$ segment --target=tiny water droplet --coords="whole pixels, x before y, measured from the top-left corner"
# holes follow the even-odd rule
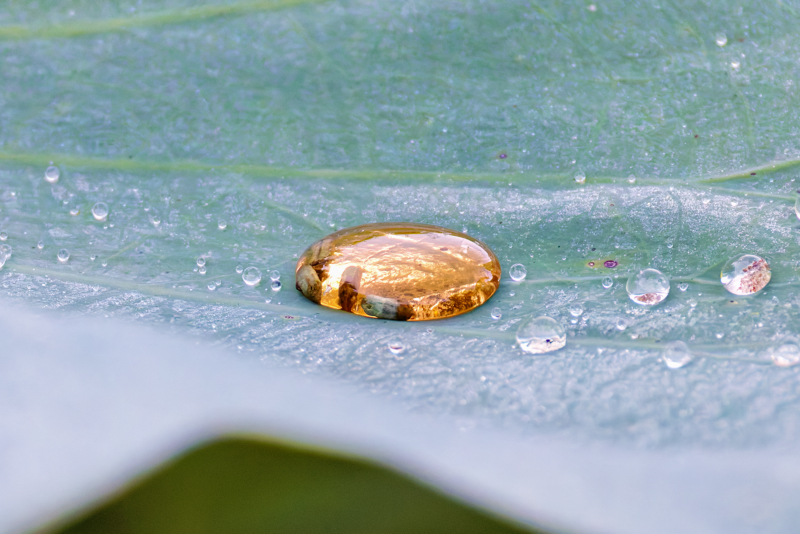
[[[236,273],[238,274],[242,274],[243,270],[243,267],[241,265],[237,265],[235,269]]]
[[[8,234],[5,232],[0,232],[0,241],[6,241],[8,238]]]
[[[406,348],[402,342],[398,340],[392,340],[387,345],[388,349],[393,355],[398,355],[404,352]]]
[[[225,230],[227,227],[227,222],[223,220],[219,220],[221,221],[218,221],[218,229],[221,230]]]
[[[207,269],[204,264],[203,266],[198,267],[198,270],[199,274],[204,275],[207,273]]]
[[[797,364],[800,360],[800,344],[796,338],[787,335],[782,341],[780,345],[771,349],[770,352],[770,356],[774,364],[781,367],[789,367]]]
[[[655,269],[649,268],[641,271],[627,280],[626,289],[631,300],[638,304],[650,306],[660,303],[668,296],[670,288],[669,282],[666,277],[659,271]]]
[[[511,266],[509,270],[510,277],[515,281],[521,281],[525,279],[527,272],[525,267],[521,264],[518,263]]]
[[[720,276],[720,280],[726,290],[733,294],[741,296],[754,294],[760,291],[767,285],[771,278],[771,270],[769,265],[766,260],[758,256],[749,254],[746,254],[741,256],[730,259],[722,268]]]
[[[214,291],[217,287],[217,285],[213,282],[209,282],[207,285],[207,289],[211,291]]]
[[[526,352],[534,354],[541,354],[557,350],[564,347],[566,343],[566,335],[564,327],[559,323],[550,317],[542,316],[541,317],[529,318],[521,323],[516,334],[516,339],[521,349]]]
[[[716,336],[717,339],[722,339],[724,337],[724,333],[717,333]]]
[[[57,253],[57,257],[58,261],[62,263],[66,263],[69,259],[70,258],[70,254],[68,250],[66,249],[60,249]]]
[[[627,179],[630,184],[634,184],[636,181],[636,177],[634,174],[630,174]]]
[[[203,257],[198,257],[196,261],[197,266],[200,267],[204,266],[206,263],[206,259]]]
[[[578,317],[582,315],[584,311],[584,310],[583,306],[579,303],[578,302],[574,302],[570,305],[569,310],[570,314],[574,317]]]
[[[720,32],[715,36],[715,40],[716,44],[720,47],[724,47],[727,43],[728,41],[727,37],[725,33]]]
[[[92,254],[91,256],[90,254],[90,261],[95,261],[97,259],[97,255],[96,254]]]
[[[157,227],[161,224],[161,220],[159,216],[154,213],[149,216],[149,220],[152,225],[156,227]]]
[[[92,208],[92,214],[95,219],[99,221],[105,221],[107,218],[109,213],[109,209],[108,205],[104,202],[97,202]]]
[[[740,68],[740,62],[737,60],[735,60],[730,63],[731,68],[735,70]]]
[[[685,282],[680,282],[677,287],[682,292],[684,292],[688,290],[689,284]]]
[[[613,283],[613,279],[610,277],[604,277],[602,280],[602,286],[607,289],[612,287],[614,282]]]
[[[597,8],[595,4],[591,4],[588,6],[588,10],[592,12],[596,12],[597,10]]]
[[[502,313],[501,309],[498,307],[496,307],[491,310],[491,317],[493,320],[497,320],[501,319],[503,314]]]
[[[620,331],[624,331],[627,327],[628,323],[627,319],[623,318],[618,318],[615,324],[616,328]]]
[[[509,292],[509,296],[512,297],[516,296],[515,295],[515,290],[514,292],[513,290]]]
[[[76,216],[80,214],[80,209],[77,207],[72,207],[69,212],[71,216]]]
[[[12,247],[3,243],[0,247],[0,267],[1,269],[12,255]]]
[[[242,273],[242,278],[246,285],[250,286],[254,286],[260,283],[262,276],[260,270],[257,268],[252,266],[245,269]]]
[[[580,184],[584,184],[586,179],[586,174],[582,171],[577,171],[574,175],[574,179],[576,183]]]
[[[276,292],[281,290],[282,285],[280,281],[276,280],[273,280],[271,284],[271,289]]]
[[[274,270],[270,272],[270,278],[272,281],[276,281],[280,279],[280,272],[276,270]]]
[[[44,177],[47,182],[54,184],[58,181],[60,176],[60,172],[58,168],[54,166],[49,166],[45,171]]]
[[[40,240],[36,245],[39,250],[42,250],[44,248],[44,244],[43,241]]]
[[[102,267],[106,267],[108,266],[108,262],[106,261],[102,262],[101,265]]]
[[[688,364],[692,359],[692,355],[686,343],[682,341],[674,341],[666,344],[662,357],[664,362],[669,369],[678,369]]]

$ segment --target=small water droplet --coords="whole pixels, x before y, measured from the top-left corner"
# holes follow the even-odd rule
[[[203,257],[198,257],[196,261],[197,266],[200,267],[204,266],[206,263],[206,259]]]
[[[69,259],[70,258],[70,254],[68,250],[66,249],[60,249],[57,253],[57,257],[58,261],[62,263],[66,263]]]
[[[398,340],[392,340],[387,345],[388,349],[393,355],[398,355],[404,352],[406,348],[402,342]]]
[[[281,290],[282,285],[280,281],[278,280],[273,280],[271,284],[271,289],[276,292]]]
[[[795,365],[800,361],[800,344],[796,338],[787,335],[778,346],[771,349],[770,352],[770,356],[774,364],[781,367],[787,367]]]
[[[717,339],[722,339],[724,337],[724,333],[717,333],[716,336]]]
[[[615,324],[616,328],[620,331],[624,331],[627,327],[628,323],[627,319],[623,318],[618,318]]]
[[[5,232],[0,232],[0,241],[6,241],[8,238],[8,234]]]
[[[225,230],[227,227],[227,222],[223,220],[219,220],[221,221],[218,221],[218,229],[221,230]]]
[[[203,266],[198,267],[198,270],[199,274],[204,275],[207,273],[207,269],[204,264]]]
[[[42,250],[44,248],[44,244],[43,241],[40,240],[36,245],[39,250]]]
[[[493,320],[497,320],[501,319],[503,314],[502,313],[501,309],[498,307],[494,307],[491,311],[491,317]]]
[[[54,166],[49,166],[45,171],[44,177],[47,182],[54,184],[58,181],[60,176],[60,172],[58,168]]]
[[[261,273],[259,269],[253,266],[244,269],[242,273],[242,278],[246,285],[250,286],[254,286],[260,283],[262,277]]]
[[[765,259],[755,255],[746,254],[741,256],[730,259],[723,267],[720,276],[720,280],[726,290],[735,295],[749,295],[754,294],[762,290],[771,279],[771,270],[769,265]]]
[[[527,272],[526,268],[521,264],[518,263],[511,266],[509,270],[509,274],[513,281],[521,281],[525,279]]]
[[[515,296],[515,291],[511,290],[509,293],[510,298]]]
[[[705,197],[702,201],[703,204],[706,205],[710,203],[710,199],[706,198]]]
[[[636,177],[634,174],[630,174],[627,179],[630,184],[634,184],[636,181]]]
[[[91,256],[90,254],[90,261],[95,261],[97,259],[97,255],[96,254],[92,254]]]
[[[678,289],[682,292],[684,292],[688,290],[689,284],[685,282],[682,282],[677,285]]]
[[[92,213],[95,219],[99,221],[105,221],[107,218],[109,213],[109,209],[108,205],[104,202],[97,202],[92,208]]]
[[[102,262],[101,265],[102,267],[106,267],[108,266],[108,262],[106,261]]]
[[[541,354],[557,350],[564,347],[566,343],[566,335],[564,327],[559,323],[550,317],[542,316],[540,317],[530,318],[522,322],[517,331],[516,335],[516,339],[521,349],[526,352],[534,354]]]
[[[728,41],[727,37],[725,33],[720,32],[715,36],[715,40],[716,44],[720,47],[724,47],[727,43]]]
[[[668,296],[670,288],[669,282],[666,277],[659,271],[655,269],[649,268],[641,271],[627,280],[626,289],[631,300],[638,304],[650,306],[660,303]]]
[[[280,272],[276,270],[274,270],[270,272],[270,278],[273,282],[274,281],[280,280]]]
[[[1,269],[12,255],[12,247],[3,243],[0,247],[0,267]]]
[[[582,171],[577,171],[574,175],[574,179],[576,183],[580,184],[584,184],[586,179],[586,174]]]
[[[613,281],[611,277],[604,277],[602,280],[602,286],[607,289],[612,287],[614,282]]]
[[[78,207],[74,207],[70,209],[69,214],[72,216],[76,216],[80,214],[80,210]]]
[[[669,369],[678,369],[688,364],[692,359],[692,355],[686,343],[682,341],[674,341],[666,344],[662,357],[664,362]]]
[[[237,265],[235,269],[236,273],[238,274],[242,274],[243,272],[243,268],[241,265]]]
[[[213,282],[209,282],[207,285],[207,289],[211,291],[214,291],[217,287],[217,285]]]
[[[574,302],[570,305],[569,310],[570,314],[574,317],[578,317],[582,315],[584,311],[584,310],[583,306],[579,303],[578,302]]]
[[[795,213],[799,220],[800,218],[800,196],[798,196],[796,200],[795,207]]]
[[[595,4],[591,4],[588,6],[588,10],[592,12],[596,12],[597,10],[597,8]]]
[[[731,61],[730,65],[732,69],[736,70],[740,68],[740,62],[737,60],[733,60],[735,61]]]
[[[149,215],[149,220],[151,224],[155,227],[157,227],[161,224],[161,220],[158,214],[153,213]]]

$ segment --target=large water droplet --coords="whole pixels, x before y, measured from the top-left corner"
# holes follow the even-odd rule
[[[245,283],[249,286],[254,286],[260,283],[262,276],[260,270],[256,267],[251,266],[243,270],[242,274],[242,278]]]
[[[527,272],[525,267],[521,264],[518,263],[511,266],[509,270],[509,274],[513,281],[521,281],[525,279]]]
[[[635,303],[648,306],[657,304],[661,302],[668,296],[670,288],[669,282],[664,274],[655,269],[649,268],[641,271],[628,279],[626,286],[627,291],[631,300]]]
[[[770,280],[771,276],[771,270],[769,265],[765,259],[755,255],[746,254],[731,259],[723,266],[720,277],[721,282],[727,291],[736,295],[749,295],[754,294],[762,290]]]
[[[494,320],[498,320],[502,318],[502,310],[498,307],[493,307],[491,311],[491,318]]]
[[[7,261],[12,255],[12,247],[3,243],[0,247],[0,268],[2,268]]]
[[[60,172],[58,168],[54,166],[49,166],[45,171],[44,177],[47,182],[54,184],[58,181],[60,176]]]
[[[57,258],[60,263],[65,263],[69,260],[70,256],[69,250],[65,249],[60,249],[57,253]]]
[[[538,354],[545,353],[557,350],[565,346],[566,342],[566,335],[564,327],[559,323],[550,317],[542,316],[543,317],[530,318],[525,321],[519,326],[516,336],[517,341],[522,350],[529,353]]]
[[[576,183],[580,184],[584,184],[586,179],[586,174],[582,171],[577,171],[574,175],[574,179]]]
[[[727,37],[725,33],[720,32],[715,36],[715,40],[716,44],[720,47],[724,47],[727,43],[728,41]]]
[[[770,351],[770,356],[774,364],[778,366],[785,367],[796,365],[800,360],[800,342],[795,338],[790,336],[786,336],[777,347],[773,347]]]
[[[602,280],[602,286],[607,289],[612,287],[614,282],[613,283],[613,279],[610,277],[604,277]]]
[[[108,205],[104,202],[97,202],[92,208],[92,214],[95,219],[99,221],[105,221],[107,218],[109,213],[109,209]]]
[[[683,367],[692,360],[692,355],[687,345],[682,341],[673,341],[666,345],[663,353],[662,358],[667,367],[671,369],[675,369]]]

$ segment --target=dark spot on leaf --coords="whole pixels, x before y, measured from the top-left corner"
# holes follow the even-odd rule
[[[754,176],[756,175],[756,172],[753,172],[749,175]]]
[[[740,42],[744,42],[745,40],[745,38],[738,38],[739,43]]]
[[[618,266],[618,262],[615,260],[606,260],[604,263],[604,267],[609,268],[614,268]]]
[[[591,261],[587,264],[591,267],[593,267],[595,264],[595,262]]]
[[[440,251],[448,251],[448,248],[444,247],[440,248]]]
[[[591,248],[592,251],[596,251],[596,248],[592,247],[594,248]]]
[[[501,153],[499,156],[500,159],[504,159],[508,156],[504,153]]]
[[[696,134],[696,135],[693,136],[696,138],[698,138],[700,136]]]

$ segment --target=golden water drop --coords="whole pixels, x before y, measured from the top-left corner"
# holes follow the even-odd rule
[[[486,302],[498,289],[501,272],[500,264],[492,251],[483,243],[463,233],[436,226],[414,223],[396,222],[369,224],[340,230],[311,245],[302,255],[296,266],[296,286],[309,300],[330,308],[341,309],[362,316],[384,319],[416,321],[450,317],[470,311]]]

